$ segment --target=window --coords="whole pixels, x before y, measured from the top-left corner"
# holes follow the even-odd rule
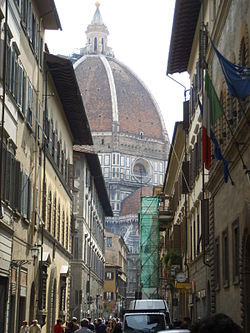
[[[114,296],[113,292],[104,292],[104,299],[107,300],[113,300]]]
[[[107,166],[110,165],[110,155],[105,155],[104,164],[105,165]]]
[[[218,290],[220,287],[220,253],[219,238],[216,238],[215,241],[214,257],[215,263],[215,288]]]
[[[105,279],[108,280],[113,280],[114,276],[114,273],[112,272],[105,272]]]
[[[239,263],[240,259],[239,256],[240,252],[239,237],[239,221],[237,220],[233,223],[232,228],[232,237],[233,261],[233,281],[234,283],[238,283],[239,281]]]
[[[112,237],[107,237],[107,247],[112,247]]]
[[[104,177],[107,177],[108,179],[109,175],[109,168],[105,167],[104,170]]]
[[[60,213],[60,203],[58,204],[57,219],[57,240],[60,241],[60,231],[61,227],[60,216],[61,218]]]
[[[125,160],[124,156],[121,156],[121,166],[125,166]]]
[[[28,109],[27,118],[28,126],[29,124],[30,128],[32,128],[32,124],[33,110],[33,89],[31,83],[32,82],[29,82],[28,87]]]
[[[192,226],[190,226],[190,256],[191,262],[193,259],[193,245],[192,230]]]
[[[94,52],[97,53],[97,39],[95,36],[94,41]]]
[[[222,259],[223,277],[223,283],[224,287],[228,287],[229,285],[229,256],[228,237],[228,232],[229,231],[225,230],[222,235]]]
[[[126,159],[126,166],[129,167],[130,165],[130,158],[128,156]]]
[[[57,208],[56,201],[56,195],[54,198],[53,213],[53,236],[55,239],[56,235],[56,227],[57,217],[57,213],[56,206]]]
[[[194,259],[196,256],[196,222],[194,219],[193,224],[193,249]]]

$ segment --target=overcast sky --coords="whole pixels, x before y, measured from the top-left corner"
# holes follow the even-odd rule
[[[108,44],[113,50],[116,58],[127,66],[143,81],[154,97],[158,104],[162,113],[169,136],[171,142],[175,121],[182,121],[182,105],[184,97],[184,88],[179,85],[166,76],[167,64],[174,10],[175,0],[100,0],[100,10],[103,20],[109,31]],[[50,52],[54,54],[58,54],[69,55],[78,50],[86,45],[86,36],[85,32],[88,24],[90,24],[96,9],[95,0],[55,0],[56,5],[62,27],[62,31],[46,31],[46,39]],[[189,88],[188,83],[187,74],[175,74],[173,77]]]

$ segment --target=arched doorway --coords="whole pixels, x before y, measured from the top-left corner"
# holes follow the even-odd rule
[[[248,235],[245,243],[243,255],[243,280],[244,300],[244,323],[243,321],[244,327],[244,332],[250,332],[250,236]]]

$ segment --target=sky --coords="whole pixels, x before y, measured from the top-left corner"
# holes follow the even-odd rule
[[[184,98],[184,88],[166,76],[169,49],[174,11],[175,0],[99,0],[102,18],[109,31],[108,44],[113,50],[115,57],[127,66],[142,80],[153,96],[160,108],[171,143],[175,122],[181,121],[183,117],[183,110],[182,106]],[[70,55],[86,45],[86,36],[85,32],[88,24],[90,24],[96,9],[95,0],[55,0],[55,2],[62,28],[62,31],[46,31],[46,36],[45,40],[48,45],[49,51],[53,54]],[[172,77],[186,87],[189,88],[188,73],[174,74]]]

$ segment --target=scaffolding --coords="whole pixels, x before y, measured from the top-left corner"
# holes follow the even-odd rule
[[[158,215],[159,197],[143,196],[141,198],[140,230],[140,256],[141,272],[140,281],[142,297],[144,299],[153,299],[158,298],[159,276],[159,222]]]

